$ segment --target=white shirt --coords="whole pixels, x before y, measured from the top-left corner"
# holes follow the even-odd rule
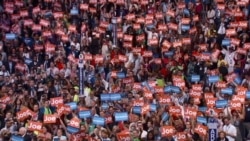
[[[235,52],[231,52],[231,53],[227,50],[223,49],[222,52],[222,54],[226,55],[225,56],[224,60],[226,61],[229,66],[230,67],[234,67],[235,63],[234,56],[235,58]]]
[[[231,124],[227,125],[225,125],[223,126],[223,130],[224,132],[229,134],[235,136],[237,135],[237,131],[236,127]],[[225,136],[227,137],[229,141],[235,141],[235,139],[230,136]]]

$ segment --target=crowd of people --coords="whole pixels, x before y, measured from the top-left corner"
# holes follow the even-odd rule
[[[0,141],[123,141],[247,141],[250,136],[250,56],[249,19],[250,5],[248,0],[86,0],[0,0]]]

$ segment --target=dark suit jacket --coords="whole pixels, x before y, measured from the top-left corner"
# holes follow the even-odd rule
[[[26,134],[23,138],[24,140],[22,141],[32,141],[32,140],[31,136]]]
[[[15,67],[16,63],[12,61],[7,61],[2,64],[5,66],[6,70],[8,70],[10,74],[16,73],[15,72]],[[9,62],[12,62],[12,68],[9,63]]]

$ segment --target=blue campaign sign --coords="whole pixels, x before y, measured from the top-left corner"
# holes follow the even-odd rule
[[[200,81],[200,75],[192,75],[191,78],[191,82],[196,82]]]
[[[77,108],[77,103],[75,102],[70,102],[65,105],[71,106],[69,107],[73,110],[76,110]]]
[[[68,128],[66,128],[69,133],[73,134],[79,132],[79,129],[74,127],[68,126],[66,127]]]
[[[128,113],[126,112],[116,112],[114,113],[115,117],[115,121],[117,122],[122,121],[128,121]]]
[[[217,129],[209,129],[209,141],[216,141],[217,137]]]
[[[212,76],[208,76],[208,79],[209,83],[215,83],[219,81],[220,79],[221,78],[217,75],[210,75]]]
[[[24,141],[23,137],[22,137],[18,135],[12,135],[11,138],[12,141]]]

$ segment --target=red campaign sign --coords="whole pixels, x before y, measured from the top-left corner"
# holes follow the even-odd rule
[[[216,84],[216,87],[219,88],[226,88],[227,86],[226,82],[222,81],[218,81]]]
[[[84,137],[85,139],[87,136],[85,132],[86,131],[80,131],[76,133],[71,135],[71,141],[82,141]]]
[[[133,105],[134,106],[144,106],[144,100],[134,100]]]
[[[185,110],[185,114],[184,112],[185,116],[187,116],[194,119],[197,117],[197,111],[198,113],[197,109],[191,108],[186,108]]]
[[[160,31],[167,31],[168,29],[166,24],[159,24],[157,29]]]
[[[125,78],[121,81],[125,84],[130,84],[134,82],[134,81],[133,77],[128,77],[126,78]]]
[[[206,126],[199,124],[195,127],[194,132],[198,133],[200,136],[206,136],[208,130],[207,126]]]
[[[68,124],[69,126],[77,128],[80,128],[80,123],[81,123],[80,119],[79,119],[75,117],[73,118],[72,118]]]
[[[187,141],[187,139],[188,141],[187,136],[185,132],[178,132],[176,135],[177,140],[180,141]]]
[[[162,126],[161,129],[161,133],[163,137],[170,137],[174,135],[175,135],[175,128],[172,126]]]
[[[118,141],[132,141],[132,139],[130,137],[130,133],[127,131],[123,131],[119,133],[117,133],[117,137]]]
[[[171,106],[169,109],[169,113],[172,115],[178,116],[181,115],[182,111],[180,107],[178,106]]]
[[[41,131],[42,129],[42,123],[40,122],[36,122],[30,121],[29,120],[27,129],[30,131]]]
[[[168,104],[172,103],[171,97],[168,95],[163,94],[161,95],[160,95],[159,99],[159,103],[164,104]]]
[[[51,106],[53,106],[58,107],[58,106],[63,104],[63,97],[54,97],[56,98],[51,98],[50,101]]]
[[[151,91],[145,90],[143,92],[145,98],[149,99],[153,99],[153,93]]]
[[[51,124],[56,123],[57,116],[53,114],[48,114],[50,115],[44,115],[43,123],[47,124]]]
[[[200,84],[193,84],[192,86],[192,90],[198,91],[202,91],[202,85]]]
[[[190,90],[189,95],[190,93],[190,97],[197,98],[195,97],[200,98],[202,97],[201,92],[202,94],[202,91],[192,90]]]
[[[106,116],[105,118],[105,122],[106,124],[113,123],[113,121],[112,116]]]
[[[0,103],[5,103],[6,104],[10,102],[11,100],[12,99],[8,96],[5,96],[0,99]]]
[[[210,98],[206,99],[207,108],[208,107],[210,107],[211,108],[215,106],[215,101],[216,103],[217,98]]]
[[[250,43],[246,43],[243,45],[244,49],[248,49],[249,51],[250,47]]]

